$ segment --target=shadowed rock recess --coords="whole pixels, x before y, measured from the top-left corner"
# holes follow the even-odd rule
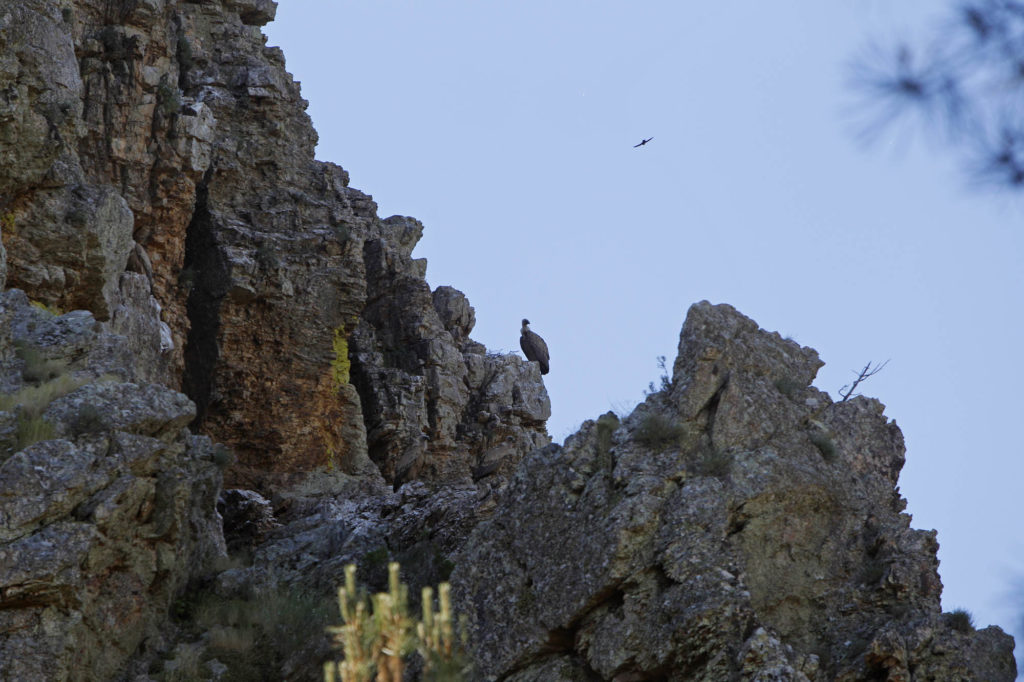
[[[380,218],[371,197],[349,186],[348,172],[313,158],[316,136],[280,49],[266,46],[260,27],[276,14],[273,0],[0,0],[0,681],[317,680],[330,649],[322,625],[338,621],[331,595],[347,562],[359,563],[359,580],[373,590],[384,587],[388,560],[399,560],[411,593],[450,578],[458,610],[468,617],[474,680],[1013,680],[1012,640],[995,627],[979,630],[940,610],[935,531],[912,530],[896,485],[904,456],[902,435],[877,402],[863,397],[836,404],[810,385],[820,364],[815,352],[766,332],[727,305],[696,304],[686,317],[671,381],[628,416],[604,415],[558,446],[547,435],[550,402],[536,364],[489,351],[471,338],[476,312],[461,291],[426,284],[426,261],[412,256],[425,226],[409,217]]]

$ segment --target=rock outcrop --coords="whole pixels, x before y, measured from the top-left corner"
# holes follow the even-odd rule
[[[58,309],[87,308],[103,321],[118,317],[125,304],[144,309],[162,332],[160,349],[146,362],[154,379],[185,391],[197,405],[196,428],[231,447],[239,460],[228,474],[230,483],[269,490],[294,474],[328,468],[351,474],[369,474],[374,462],[392,484],[417,477],[440,481],[466,479],[484,450],[512,438],[517,457],[547,440],[543,424],[550,412],[542,382],[515,358],[490,357],[468,338],[473,316],[466,300],[449,292],[434,298],[425,282],[425,261],[410,258],[423,227],[410,218],[379,219],[372,198],[348,186],[348,174],[338,166],[313,160],[316,135],[279,49],[266,47],[259,26],[273,19],[276,2],[223,0],[209,3],[82,0],[60,6],[40,0],[6,1],[0,83],[8,102],[0,117],[4,156],[0,169],[0,206],[10,261],[9,284]],[[118,279],[126,269],[145,276],[146,285],[124,293]]]
[[[561,447],[552,445],[528,455],[491,518],[476,528],[459,555],[453,577],[462,611],[472,616],[473,651],[485,676],[513,680],[636,679],[777,680],[1013,680],[1012,640],[998,629],[956,629],[940,611],[936,532],[913,530],[895,484],[904,460],[903,436],[877,401],[862,398],[836,403],[809,385],[821,363],[812,350],[763,331],[729,306],[693,305],[682,331],[672,382],[621,421],[613,413],[587,423]]]
[[[23,292],[12,290],[0,296],[0,468],[0,680],[111,680],[136,649],[158,643],[172,602],[190,580],[211,571],[225,552],[215,502],[222,477],[209,438],[192,435],[185,428],[194,416],[194,405],[183,395],[156,384],[135,381],[129,341],[104,329],[89,312],[79,311],[58,316],[30,304]]]
[[[767,333],[727,306],[696,305],[684,324],[673,379],[629,416],[604,415],[557,447],[546,434],[550,405],[537,365],[489,351],[471,338],[476,312],[461,291],[426,285],[426,261],[412,256],[424,226],[410,217],[379,218],[373,198],[350,186],[346,170],[313,158],[316,135],[279,49],[266,46],[260,27],[275,16],[273,0],[0,0],[0,680],[90,680],[317,679],[326,649],[321,620],[344,565],[355,561],[366,585],[382,588],[387,561],[398,560],[412,589],[452,577],[461,610],[471,617],[473,650],[481,680],[721,680],[1013,679],[1012,642],[996,627],[977,632],[940,610],[935,533],[912,530],[896,485],[904,455],[902,437],[876,400],[835,402],[809,385],[821,363],[814,351]]]

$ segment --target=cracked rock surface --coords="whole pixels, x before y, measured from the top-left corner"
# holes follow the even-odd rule
[[[809,385],[820,363],[815,352],[763,330],[729,306],[701,303],[692,306],[682,331],[672,382],[621,421],[612,413],[587,423],[561,447],[554,445],[532,452],[520,465],[507,493],[488,520],[476,527],[457,559],[453,579],[460,609],[472,618],[473,652],[486,676],[512,680],[816,680],[921,679],[909,672],[927,670],[933,680],[1013,680],[1012,639],[997,628],[965,632],[953,629],[940,611],[936,532],[913,530],[895,482],[905,457],[902,435],[877,401],[863,398],[837,403]]]

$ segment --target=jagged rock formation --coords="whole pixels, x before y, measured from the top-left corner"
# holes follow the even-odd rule
[[[209,438],[191,435],[185,427],[194,416],[194,405],[184,396],[159,385],[135,381],[127,338],[102,329],[90,313],[80,311],[57,317],[30,304],[23,292],[12,290],[0,296],[0,438],[0,680],[110,680],[141,644],[158,641],[172,600],[191,578],[211,571],[224,546],[214,505],[221,477]]]
[[[491,358],[468,338],[472,318],[440,320],[424,278],[425,261],[410,258],[423,227],[410,218],[378,219],[372,198],[348,186],[348,174],[336,165],[313,161],[316,134],[278,48],[266,48],[259,26],[273,19],[277,4],[268,0],[236,0],[207,3],[124,0],[81,0],[61,6],[41,0],[5,3],[0,88],[7,88],[7,109],[0,112],[5,155],[0,168],[0,211],[13,228],[4,232],[11,263],[9,284],[62,309],[85,308],[104,321],[124,304],[117,277],[127,268],[146,275],[149,288],[129,295],[135,303],[152,293],[151,315],[162,328],[163,344],[146,365],[168,386],[181,387],[197,404],[197,428],[232,447],[240,462],[229,473],[230,483],[268,488],[298,473],[328,466],[354,475],[372,472],[366,449],[390,483],[416,477],[438,480],[467,479],[481,452],[512,437],[517,457],[547,440],[542,424],[550,412],[542,383],[514,358]]]
[[[476,316],[464,295],[449,287],[442,287],[432,294],[424,279],[426,262],[411,259],[411,251],[423,231],[417,220],[394,217],[382,222],[380,236],[364,244],[369,297],[362,317],[352,337],[353,379],[365,403],[369,452],[388,480],[397,484],[409,479],[468,481],[477,462],[490,447],[512,440],[508,466],[513,466],[524,453],[549,442],[543,425],[550,415],[550,403],[536,368],[514,356],[489,355],[483,346],[468,339]]]
[[[476,528],[459,556],[453,577],[462,610],[473,618],[473,649],[484,675],[509,680],[911,680],[1013,680],[1012,640],[995,627],[978,632],[957,631],[940,612],[936,532],[913,530],[895,484],[904,460],[903,437],[877,401],[862,398],[836,403],[809,385],[821,363],[814,351],[766,332],[728,306],[693,305],[682,331],[671,387],[651,397],[621,422],[612,413],[587,424],[562,447],[553,445],[530,454],[492,517]]]
[[[912,531],[895,486],[903,458],[902,437],[873,400],[834,403],[809,385],[820,363],[815,352],[768,334],[726,306],[697,305],[684,325],[672,383],[625,419],[606,414],[559,447],[547,444],[550,404],[535,363],[491,353],[470,338],[476,314],[462,292],[425,283],[426,262],[411,255],[424,227],[412,217],[379,218],[372,198],[353,188],[341,167],[313,160],[316,135],[279,49],[267,48],[259,27],[274,17],[273,0],[0,0],[0,290],[0,372],[0,679],[163,680],[222,675],[226,625],[202,620],[214,607],[301,596],[298,618],[314,629],[298,641],[266,636],[235,663],[274,678],[317,679],[326,644],[309,605],[326,599],[346,563],[356,560],[365,583],[380,588],[387,560],[399,559],[412,590],[452,575],[463,610],[471,616],[480,675],[510,680],[637,679],[1012,679],[1010,641],[997,629],[962,633],[939,611],[934,532]],[[221,465],[229,489],[220,496],[229,547],[216,514]],[[227,548],[233,567],[214,566]]]

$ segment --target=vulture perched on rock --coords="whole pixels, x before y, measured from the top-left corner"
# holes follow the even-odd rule
[[[529,321],[523,318],[522,323],[520,345],[528,361],[534,361],[539,363],[541,374],[546,375],[549,371],[549,353],[545,341],[537,334],[528,328]]]

